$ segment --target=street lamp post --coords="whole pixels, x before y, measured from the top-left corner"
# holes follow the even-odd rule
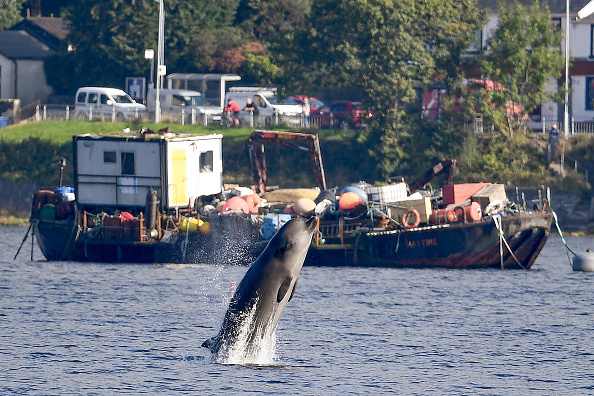
[[[162,81],[163,77],[166,73],[166,68],[164,64],[164,45],[163,41],[164,31],[164,7],[163,0],[154,0],[159,3],[159,16],[158,39],[157,62],[157,71],[156,92],[155,115],[155,123],[160,123],[160,114],[161,110],[160,105],[160,91],[162,88]]]
[[[150,75],[150,79],[149,85],[151,89],[154,88],[154,81],[153,77],[154,75],[154,50],[152,49],[145,49],[145,59],[147,59],[151,61]]]
[[[568,109],[569,93],[569,22],[569,0],[566,0],[566,4],[565,39],[565,86],[564,109],[564,130],[565,138],[568,139],[569,123],[569,113]]]

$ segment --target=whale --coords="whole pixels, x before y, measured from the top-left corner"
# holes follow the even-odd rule
[[[283,225],[270,240],[264,250],[250,266],[239,284],[225,314],[220,330],[216,336],[204,341],[202,347],[209,348],[214,356],[228,355],[230,350],[240,348],[245,356],[256,352],[265,338],[272,337],[287,304],[294,297],[301,270],[311,243],[312,237],[317,227],[318,217],[313,217],[307,221],[302,218],[294,218]]]

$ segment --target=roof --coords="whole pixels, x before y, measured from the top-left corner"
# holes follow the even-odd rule
[[[548,4],[551,14],[565,14],[566,10],[566,0],[541,0],[541,3]],[[477,0],[478,7],[482,9],[489,9],[493,11],[497,11],[497,5],[499,1],[506,3],[512,4],[515,0]],[[570,14],[574,15],[591,0],[571,0],[570,3]],[[518,2],[528,6],[532,5],[534,2],[534,0],[517,0]]]
[[[10,28],[9,30],[14,30],[25,31],[33,37],[47,45],[55,51],[60,51],[65,49],[69,33],[69,22],[61,18],[49,17],[28,17]]]
[[[51,49],[46,45],[31,36],[26,32],[21,30],[9,30],[5,31],[0,31],[0,53],[10,59],[42,59],[55,54],[56,52]]]

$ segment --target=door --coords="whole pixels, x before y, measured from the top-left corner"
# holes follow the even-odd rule
[[[187,189],[187,175],[186,177],[187,167],[186,148],[171,149],[171,170],[169,190],[171,199],[170,206],[184,206],[188,204]]]

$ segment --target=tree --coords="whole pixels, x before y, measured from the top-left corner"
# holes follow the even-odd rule
[[[454,2],[444,2],[437,0],[411,0],[397,1],[375,0],[320,0],[313,3],[309,24],[295,33],[296,46],[282,53],[286,78],[293,77],[296,86],[308,87],[303,83],[295,82],[300,80],[311,86],[355,86],[365,92],[365,103],[374,115],[369,131],[362,134],[361,138],[366,141],[371,166],[379,164],[378,172],[386,176],[402,165],[412,151],[404,145],[411,130],[408,126],[412,116],[408,110],[409,105],[416,106],[418,98],[416,89],[442,82],[451,85],[461,80],[460,73],[461,57],[472,41],[483,20],[474,0],[465,0]]]
[[[22,20],[21,13],[22,7],[25,0],[1,0],[0,3],[2,5],[0,8],[0,30],[4,30],[9,28],[13,26]]]
[[[157,47],[158,4],[153,0],[118,0],[98,2],[93,0],[81,0],[72,3],[64,11],[64,15],[71,23],[71,40],[76,52],[47,61],[46,69],[50,81],[59,81],[65,69],[69,72],[70,80],[66,81],[67,86],[53,86],[59,93],[72,93],[78,86],[87,84],[102,85],[120,85],[126,76],[148,75],[150,64],[144,57],[144,49]],[[214,71],[217,59],[231,49],[242,44],[244,33],[232,26],[239,0],[222,0],[214,4],[206,0],[166,0],[165,5],[165,62],[168,72]]]
[[[511,135],[523,117],[541,105],[556,97],[560,93],[547,91],[547,83],[560,77],[565,62],[560,47],[562,40],[560,29],[552,24],[550,11],[547,4],[536,1],[529,7],[517,2],[512,4],[500,3],[498,7],[498,24],[484,51],[484,55],[480,61],[480,67],[483,75],[494,82],[495,86],[501,88],[480,91],[489,99],[482,103],[482,111],[503,131]],[[520,114],[512,117],[509,110],[513,103],[521,105]]]

